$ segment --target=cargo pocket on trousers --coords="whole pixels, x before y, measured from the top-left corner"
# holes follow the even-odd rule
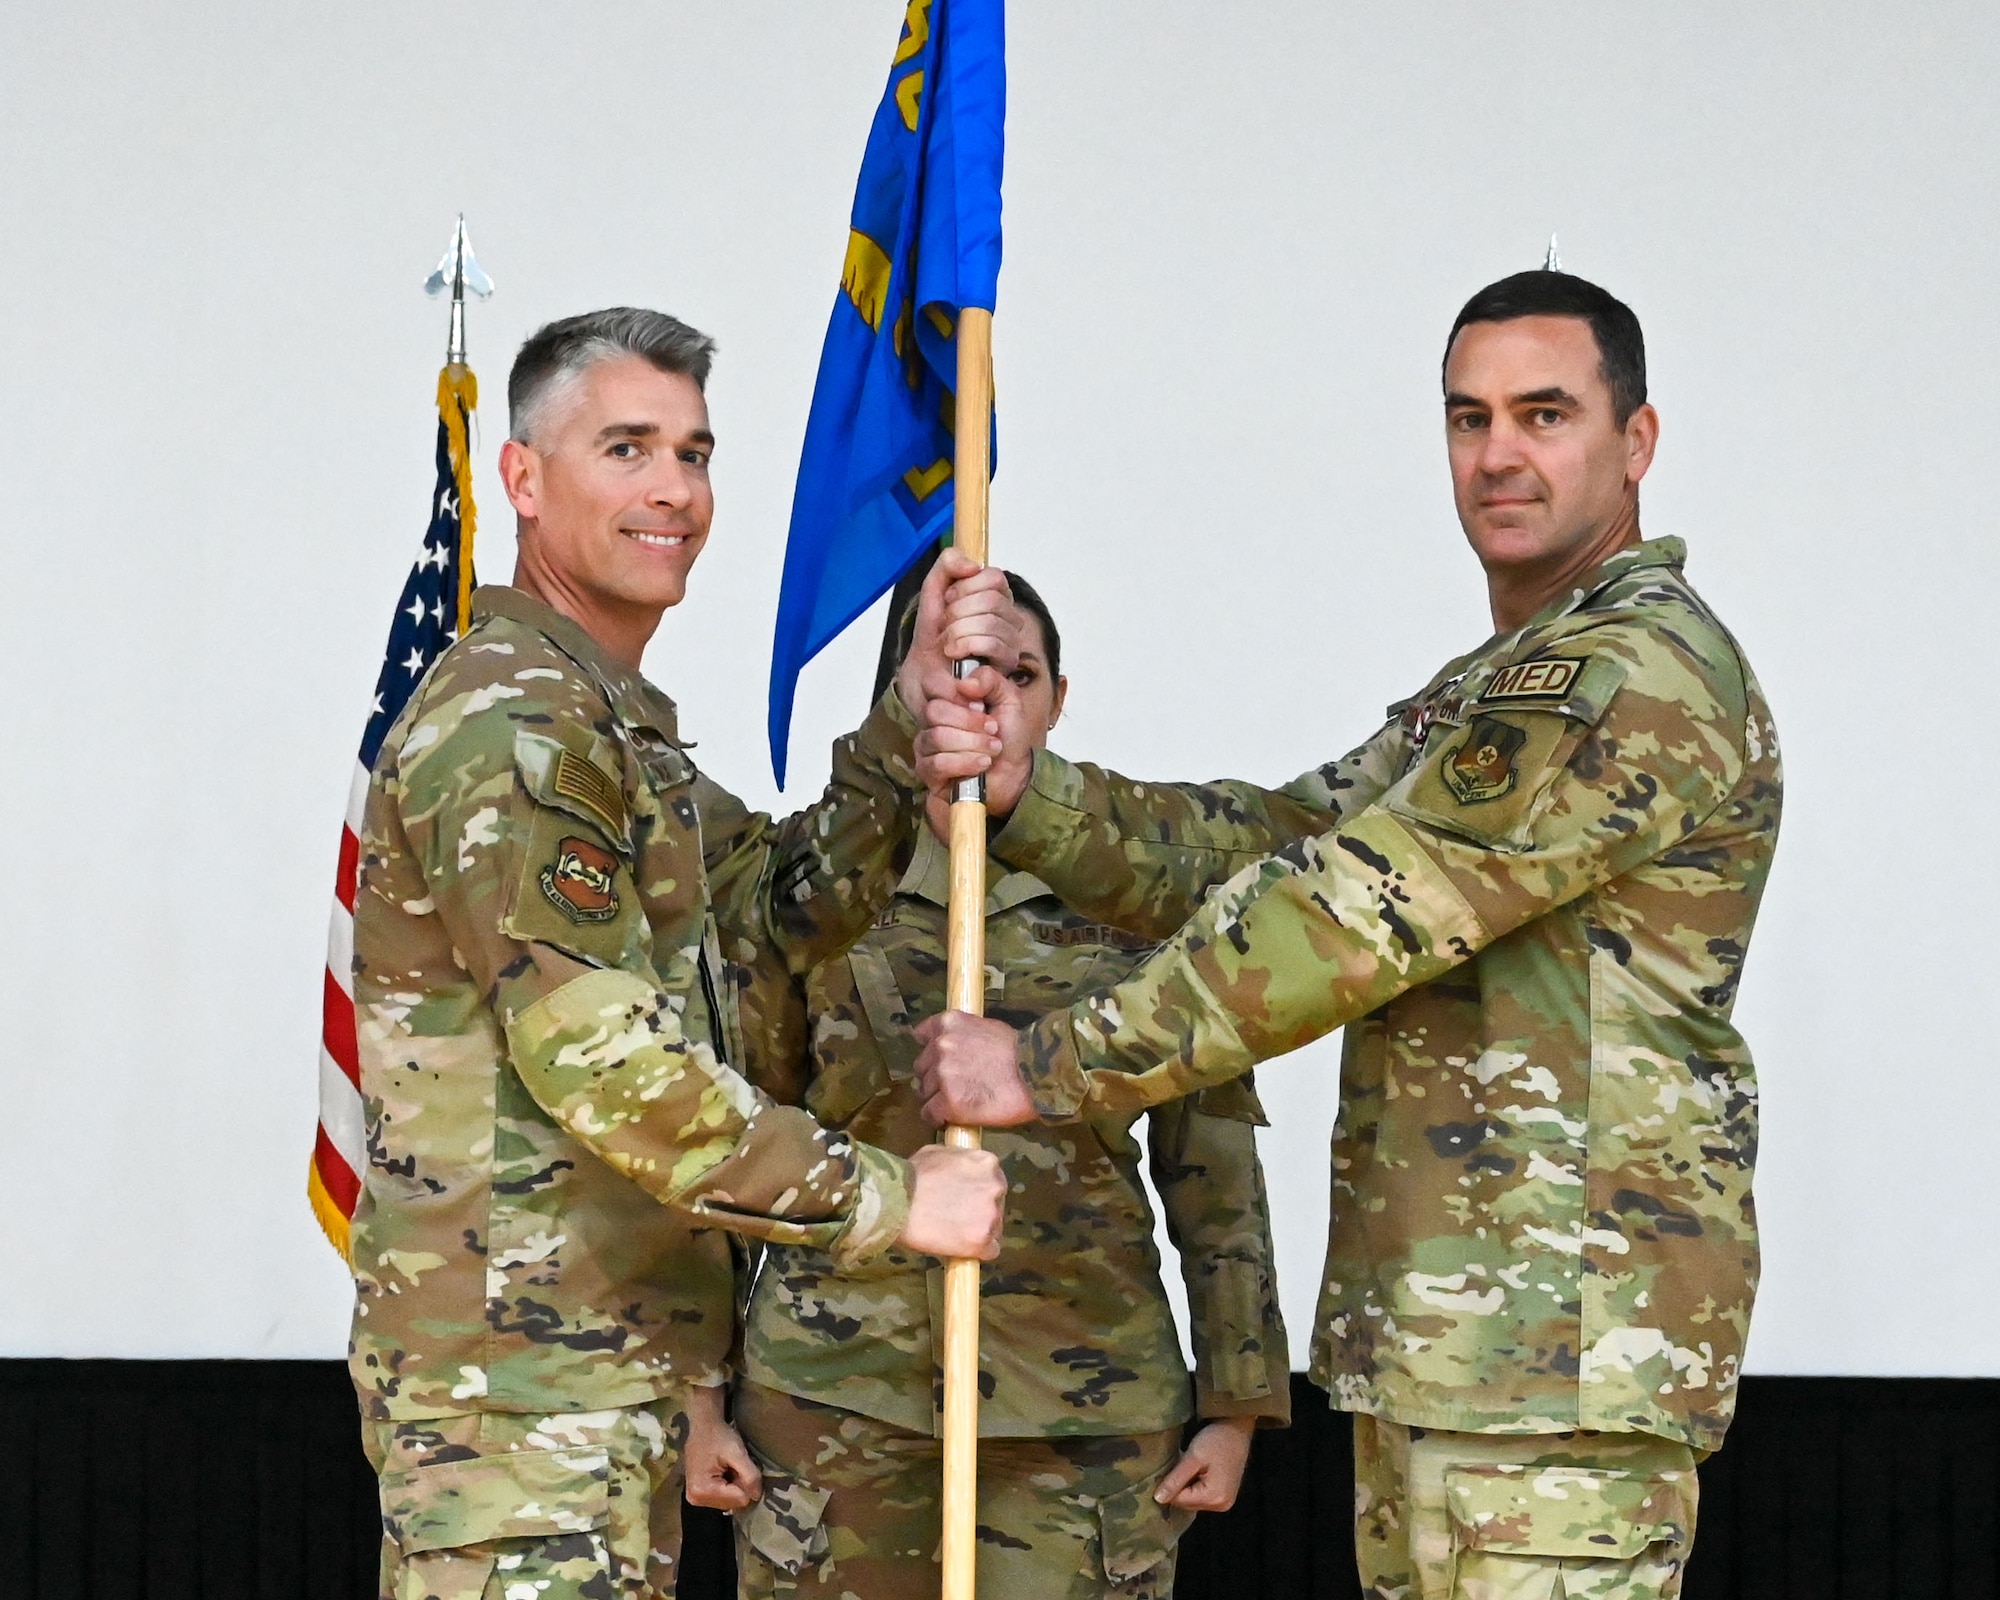
[[[1174,1553],[1179,1540],[1194,1519],[1195,1513],[1180,1507],[1159,1505],[1152,1496],[1164,1472],[1098,1502],[1102,1562],[1106,1578],[1120,1595],[1168,1595],[1172,1584],[1163,1581],[1171,1576],[1172,1565],[1162,1566]]]
[[[1446,1498],[1453,1534],[1454,1596],[1468,1578],[1500,1575],[1519,1562],[1660,1562],[1676,1566],[1683,1557],[1692,1526],[1691,1473],[1642,1474],[1577,1466],[1460,1468],[1446,1472]]]
[[[385,1533],[406,1558],[516,1538],[554,1538],[593,1532],[606,1526],[610,1512],[608,1452],[601,1448],[557,1451],[531,1450],[437,1462],[383,1475],[380,1490]]]
[[[763,1458],[757,1458],[762,1475],[762,1497],[738,1518],[743,1538],[761,1556],[787,1575],[796,1576],[810,1563],[825,1558],[830,1544],[822,1521],[831,1493],[771,1468]]]

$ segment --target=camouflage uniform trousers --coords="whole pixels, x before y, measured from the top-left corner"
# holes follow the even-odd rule
[[[736,1422],[764,1474],[764,1498],[736,1521],[740,1600],[936,1600],[940,1578],[941,1448],[939,1441],[877,1420],[750,1383],[737,1392]],[[1172,1594],[1176,1543],[1193,1514],[1156,1505],[1151,1491],[1178,1453],[1179,1429],[1149,1434],[982,1440],[979,1446],[977,1588],[984,1600],[1164,1600]]]
[[[682,1456],[689,1425],[683,1401],[671,1394],[644,1406],[592,1412],[486,1413],[364,1426],[364,1444],[380,1478],[384,1532],[380,1589],[383,1600],[674,1600],[681,1544]]]
[[[1685,1443],[1637,1433],[1477,1434],[1415,1428],[1355,1414],[1356,1546],[1364,1593],[1372,1600],[1674,1600],[1692,1544],[1697,1502],[1695,1454]]]

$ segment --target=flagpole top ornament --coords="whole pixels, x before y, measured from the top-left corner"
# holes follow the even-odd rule
[[[1557,234],[1551,233],[1544,261],[1542,265],[1542,271],[1557,272],[1563,271],[1559,255]]]
[[[465,363],[464,304],[467,292],[482,300],[492,296],[495,285],[479,264],[473,252],[463,214],[459,214],[451,242],[443,256],[424,284],[425,292],[434,297],[449,292],[451,299],[451,313],[446,363],[460,366]]]

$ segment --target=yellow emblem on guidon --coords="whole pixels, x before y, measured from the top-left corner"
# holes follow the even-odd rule
[[[842,287],[869,329],[879,332],[888,293],[891,274],[891,263],[885,251],[874,239],[856,229],[851,229],[842,275]]]

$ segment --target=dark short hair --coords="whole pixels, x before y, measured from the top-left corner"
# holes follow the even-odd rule
[[[662,371],[688,376],[704,391],[716,348],[713,339],[666,313],[631,307],[618,307],[561,318],[542,327],[523,344],[510,371],[508,391],[510,437],[523,443],[551,397],[597,361],[629,355],[640,357]]]
[[[1011,570],[1003,569],[1015,604],[1032,615],[1038,623],[1046,650],[1048,674],[1051,679],[1060,677],[1061,638],[1058,628],[1043,597],[1027,580]],[[897,658],[898,664],[906,656],[913,642],[917,615],[917,598],[913,597],[905,607],[898,624]]]
[[[1628,306],[1594,283],[1560,270],[1536,269],[1515,274],[1484,287],[1468,300],[1454,322],[1445,348],[1445,363],[1460,331],[1470,324],[1504,322],[1532,316],[1574,317],[1589,324],[1600,354],[1600,369],[1610,391],[1616,425],[1622,428],[1648,397],[1643,334],[1638,319]]]

